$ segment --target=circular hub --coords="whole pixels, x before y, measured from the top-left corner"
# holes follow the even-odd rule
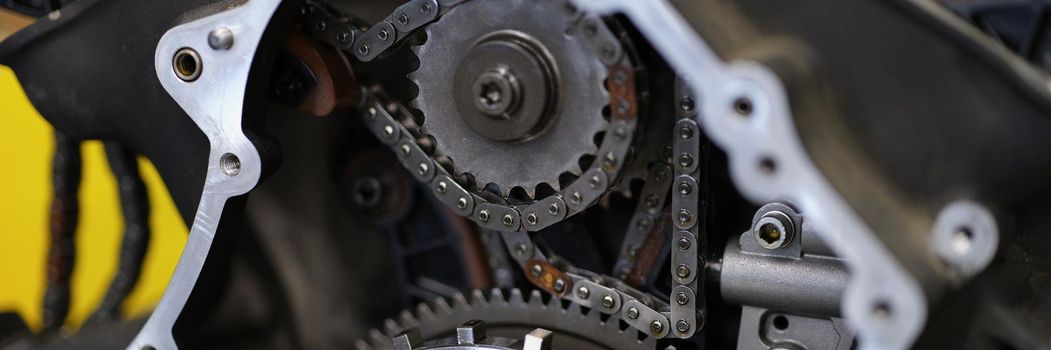
[[[555,190],[561,189],[560,179],[564,174],[581,175],[581,157],[597,155],[596,135],[605,130],[609,122],[601,114],[611,98],[603,86],[608,70],[598,54],[580,31],[572,32],[573,25],[554,2],[529,0],[488,0],[464,2],[427,27],[427,42],[414,48],[421,66],[409,76],[420,89],[415,104],[423,114],[425,132],[435,139],[436,154],[448,157],[452,162],[454,175],[469,174],[474,180],[472,190],[480,190],[492,184],[507,198],[515,187],[524,190],[523,195],[536,198],[536,187],[542,183]]]
[[[454,86],[458,111],[467,124],[482,136],[498,141],[515,141],[527,139],[543,131],[553,113],[553,107],[559,96],[556,71],[549,56],[538,41],[519,31],[498,31],[486,36],[471,48],[457,68]]]

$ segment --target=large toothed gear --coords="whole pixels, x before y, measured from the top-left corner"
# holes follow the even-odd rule
[[[581,34],[575,31],[571,16],[560,15],[564,10],[551,1],[519,0],[489,0],[467,2],[457,7],[426,28],[427,41],[413,49],[420,60],[420,67],[409,76],[420,88],[414,105],[423,112],[425,132],[436,138],[436,152],[450,158],[457,174],[469,174],[474,177],[475,191],[495,183],[505,198],[517,186],[534,199],[537,185],[546,184],[559,191],[559,178],[564,174],[581,175],[581,157],[597,154],[596,135],[605,130],[608,122],[602,115],[611,98],[604,86],[607,68]]]
[[[623,326],[616,314],[605,318],[595,309],[584,311],[577,303],[564,305],[561,299],[551,298],[545,301],[539,291],[532,291],[527,301],[520,290],[512,289],[506,293],[498,288],[487,293],[476,289],[469,297],[458,293],[451,300],[441,299],[418,305],[414,311],[403,311],[397,319],[387,319],[382,330],[376,329],[370,331],[368,339],[358,340],[357,349],[393,349],[392,338],[409,329],[417,328],[423,340],[442,338],[455,333],[458,327],[468,320],[481,320],[485,322],[487,335],[519,338],[537,327],[554,332],[554,349],[652,349],[656,347],[656,339],[645,335],[630,327]]]

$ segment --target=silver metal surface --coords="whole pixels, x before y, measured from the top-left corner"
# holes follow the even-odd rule
[[[826,243],[841,257],[848,261],[851,277],[842,306],[847,320],[858,330],[862,349],[900,349],[910,347],[926,323],[927,301],[923,289],[824,177],[809,157],[794,126],[784,87],[775,74],[767,67],[750,61],[723,62],[667,0],[575,0],[575,4],[582,9],[602,13],[624,13],[650,41],[676,71],[685,76],[697,94],[698,121],[711,139],[728,154],[733,181],[744,196],[754,202],[788,199],[798,204]],[[747,99],[753,108],[745,119],[734,110],[734,100]]]
[[[638,337],[635,329],[619,330],[619,317],[613,315],[604,321],[597,309],[584,312],[577,303],[564,307],[559,298],[551,298],[546,302],[536,290],[526,299],[518,289],[513,289],[507,294],[497,288],[486,293],[475,291],[470,296],[456,295],[451,302],[444,299],[438,299],[431,303],[420,304],[414,310],[403,312],[398,318],[385,322],[385,329],[371,331],[368,339],[359,340],[356,345],[360,349],[386,349],[392,346],[390,337],[410,328],[418,328],[423,339],[431,339],[449,334],[465,320],[481,320],[485,322],[489,337],[499,333],[501,327],[515,328],[525,324],[553,331],[556,349],[576,349],[597,346],[612,349],[656,348],[656,339],[651,337]]]
[[[704,303],[704,244],[707,240],[706,233],[700,223],[704,214],[700,211],[701,193],[699,177],[702,170],[699,165],[702,161],[700,156],[701,132],[697,124],[693,119],[696,110],[680,110],[676,114],[677,120],[674,126],[672,146],[673,171],[675,191],[671,198],[671,220],[676,232],[670,238],[673,247],[670,251],[670,270],[672,281],[670,321],[674,328],[674,334],[680,338],[689,338],[701,327],[706,312],[703,308]],[[679,100],[694,98],[695,94],[682,78],[675,81],[676,104]],[[686,241],[691,243],[684,249],[676,247],[680,241]]]
[[[196,283],[213,240],[227,198],[246,193],[256,185],[262,172],[259,153],[242,131],[242,114],[249,71],[258,45],[267,26],[280,1],[276,0],[252,0],[238,7],[174,27],[162,36],[158,43],[154,61],[158,79],[172,97],[194,121],[209,140],[210,147],[208,169],[203,191],[185,247],[167,288],[159,303],[141,331],[127,348],[132,350],[149,349],[177,349],[172,333],[172,328]],[[207,66],[196,80],[187,83],[174,74],[171,65],[173,54],[181,48],[194,48]],[[212,50],[208,41],[209,33],[218,28],[228,28],[238,43],[225,50]],[[229,174],[230,167],[221,167],[221,160],[224,154],[235,155],[238,161],[237,173]]]
[[[853,348],[854,338],[854,332],[847,328],[842,320],[838,318],[816,318],[786,314],[761,308],[747,306],[743,308],[741,318],[742,326],[738,335],[738,341],[737,345],[739,349],[789,349],[812,350],[848,350]]]
[[[828,317],[840,315],[840,304],[850,275],[842,262],[834,258],[829,257],[805,255],[795,258],[763,255],[742,251],[740,247],[743,241],[755,242],[750,232],[746,232],[737,239],[730,239],[723,254],[720,276],[720,290],[724,300],[733,304],[754,306],[794,313]]]
[[[513,0],[466,1],[426,27],[428,38],[425,44],[413,48],[422,61],[419,69],[409,75],[422,91],[415,102],[425,117],[424,127],[437,141],[437,152],[451,158],[458,172],[471,173],[475,178],[478,190],[491,183],[498,185],[504,197],[515,187],[521,187],[532,197],[538,184],[545,183],[557,190],[561,187],[557,178],[563,173],[580,174],[579,157],[596,153],[598,149],[593,140],[594,135],[606,128],[606,122],[601,115],[602,108],[608,104],[609,96],[602,84],[608,69],[595,55],[588,43],[578,36],[567,36],[564,31],[573,25],[560,16],[551,16],[557,9],[548,1]],[[520,32],[534,39],[543,46],[557,76],[560,86],[556,113],[544,131],[525,141],[505,142],[482,137],[460,116],[466,113],[460,107],[474,109],[474,105],[457,107],[457,90],[453,88],[459,63],[477,42],[490,34],[499,31]],[[492,14],[499,14],[515,14],[501,17]]]
[[[992,260],[997,250],[1000,241],[998,228],[992,214],[984,207],[977,203],[969,201],[958,201],[949,204],[940,212],[935,222],[931,239],[931,244],[938,255],[951,265],[953,269],[964,277],[971,277],[985,269]]]

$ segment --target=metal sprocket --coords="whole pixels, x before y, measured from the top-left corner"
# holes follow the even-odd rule
[[[431,303],[422,303],[416,307],[415,312],[404,310],[397,319],[389,319],[384,323],[383,330],[374,329],[369,332],[369,338],[357,341],[357,349],[392,349],[391,337],[406,329],[418,327],[424,339],[431,339],[454,333],[457,326],[468,320],[476,319],[485,321],[489,334],[502,335],[501,330],[512,336],[523,334],[521,331],[539,327],[555,332],[555,349],[652,349],[656,347],[656,338],[648,337],[629,327],[621,328],[622,322],[614,315],[604,319],[598,311],[593,309],[585,311],[577,304],[571,303],[566,307],[559,298],[552,298],[545,302],[539,291],[532,291],[527,301],[519,289],[511,289],[506,295],[503,290],[494,289],[487,293],[479,290],[473,291],[470,297],[458,293],[450,301],[440,298]]]
[[[420,67],[409,75],[421,91],[414,103],[423,112],[425,131],[436,139],[436,152],[452,159],[457,175],[465,173],[474,177],[476,191],[491,183],[497,185],[505,198],[516,187],[523,188],[532,199],[539,184],[547,184],[555,190],[561,190],[559,179],[563,173],[581,174],[580,157],[596,154],[595,135],[605,129],[608,123],[602,116],[602,109],[608,105],[609,95],[603,84],[608,70],[580,34],[572,35],[571,24],[564,16],[552,15],[561,10],[549,1],[521,0],[489,0],[464,3],[426,27],[427,41],[422,45],[413,48],[421,62]],[[463,113],[455,102],[457,93],[464,93],[453,88],[457,67],[474,44],[490,33],[507,31],[521,33],[536,39],[546,52],[558,76],[557,103],[550,122],[541,133],[528,139],[511,142],[493,140],[478,133],[461,117]]]

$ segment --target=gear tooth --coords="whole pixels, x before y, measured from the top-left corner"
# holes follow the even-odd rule
[[[586,311],[582,308],[580,304],[574,303],[569,303],[568,307],[566,307],[562,309],[567,315],[580,316],[584,315]]]
[[[473,290],[471,294],[471,302],[475,305],[479,305],[488,306],[489,302],[486,298],[485,293],[481,290]]]
[[[373,342],[370,342],[378,347],[383,344],[388,344],[392,342],[391,337],[384,334],[377,329],[369,329],[369,336]]]
[[[567,172],[578,177],[582,175],[583,174],[583,170],[580,166],[579,164],[574,164],[571,168],[567,170]],[[558,183],[557,180],[556,183]]]
[[[440,297],[435,300],[434,304],[434,308],[440,313],[449,314],[453,312],[453,308],[445,298]]]
[[[384,330],[387,335],[393,336],[401,332],[404,329],[399,324],[392,319],[386,319],[384,322]]]
[[[432,320],[437,318],[431,307],[427,303],[422,303],[417,306],[416,310],[416,314],[419,320]]]
[[[407,310],[403,310],[400,315],[400,323],[403,328],[417,327],[419,326],[419,322],[413,314]]]
[[[547,305],[551,308],[555,309],[559,309],[563,308],[563,304],[561,299],[555,296],[551,296],[547,301]],[[571,303],[569,304],[573,304],[575,303]]]
[[[505,304],[507,303],[507,300],[503,292],[504,291],[499,288],[494,288],[490,290],[490,298],[491,302],[495,303],[497,302]]]
[[[533,184],[528,184],[522,188],[526,191],[529,198],[535,198],[536,196],[536,187],[540,184],[536,183],[531,183]]]
[[[511,296],[510,294],[509,302],[515,304],[525,304],[526,302],[521,290],[517,288],[513,288],[510,292]]]
[[[465,296],[461,293],[457,293],[453,295],[454,305],[456,307],[463,309],[471,309],[471,307],[470,303]]]
[[[536,290],[533,290],[530,294],[528,302],[529,304],[540,305],[544,305],[543,299],[540,291]]]

